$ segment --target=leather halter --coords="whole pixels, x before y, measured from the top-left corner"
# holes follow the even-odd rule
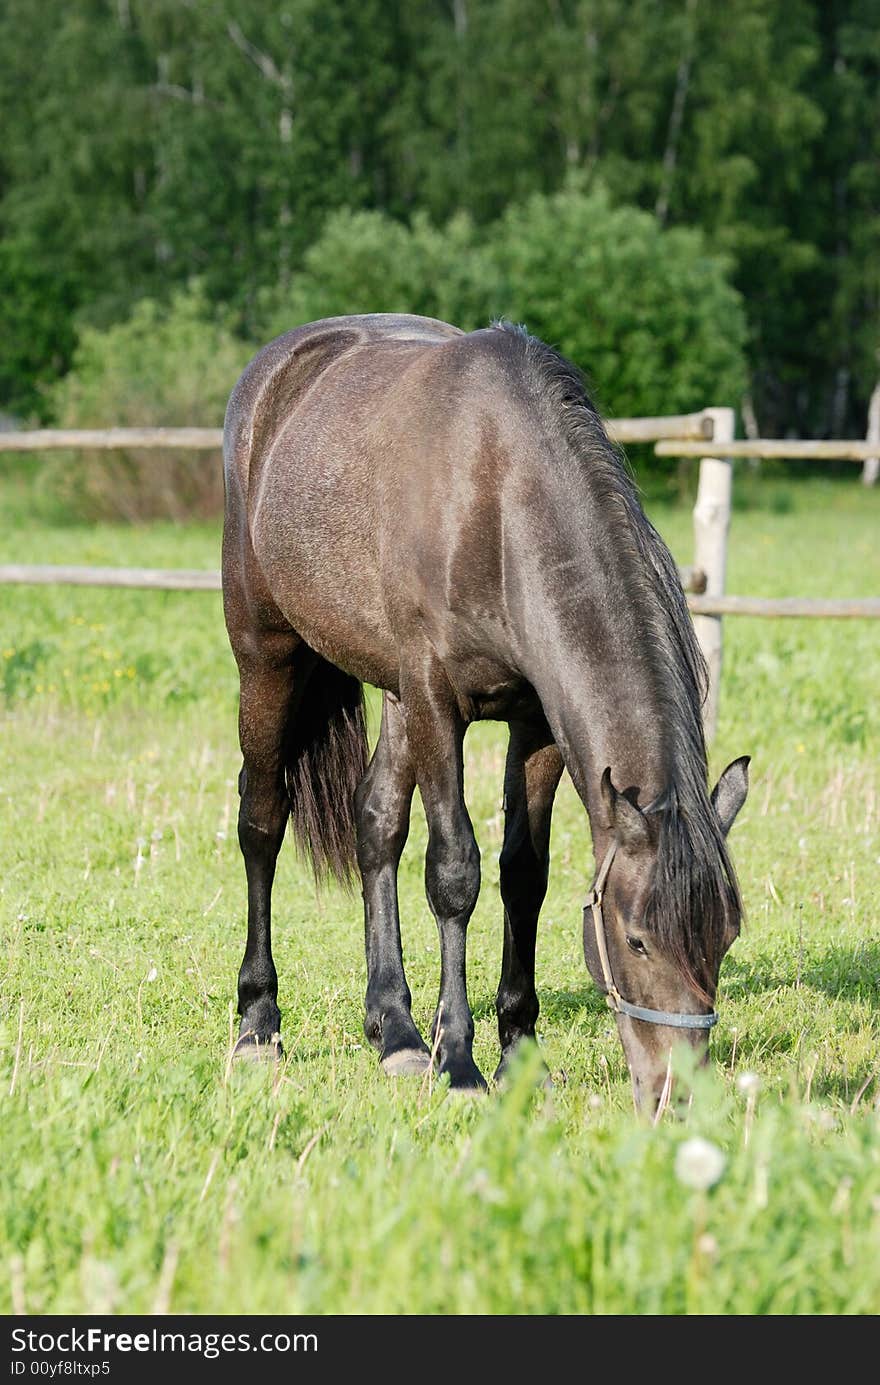
[[[707,1014],[662,1011],[635,1005],[625,1000],[621,995],[614,982],[608,952],[602,905],[605,884],[617,849],[617,841],[612,841],[593,886],[585,898],[584,912],[585,934],[587,909],[591,910],[594,931],[606,992],[606,1002],[613,1011],[649,1023],[687,1029],[710,1029],[718,1022],[719,1016],[713,1011]]]

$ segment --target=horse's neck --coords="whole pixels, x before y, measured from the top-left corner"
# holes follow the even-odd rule
[[[668,784],[673,752],[668,743],[664,721],[654,701],[639,684],[639,670],[633,666],[628,674],[588,659],[573,658],[564,670],[555,669],[555,676],[544,678],[538,690],[542,705],[577,790],[593,821],[598,805],[598,787],[605,768],[609,766],[615,786],[621,789],[636,788],[642,807],[655,799]]]
[[[599,781],[607,765],[618,789],[637,787],[642,806],[658,796],[668,784],[674,753],[660,691],[663,684],[662,670],[643,612],[622,600],[613,571],[614,556],[592,548],[588,572],[567,571],[564,594],[553,595],[553,583],[533,585],[533,605],[529,615],[528,672],[581,799],[595,822]]]

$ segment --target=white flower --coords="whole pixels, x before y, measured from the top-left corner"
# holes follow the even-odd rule
[[[750,1071],[744,1071],[737,1077],[737,1088],[745,1096],[752,1096],[757,1094],[761,1086],[761,1080],[759,1075]]]
[[[157,979],[158,971],[156,967],[152,966],[145,978],[146,982],[151,983]]]
[[[677,1149],[675,1161],[675,1173],[680,1182],[689,1187],[700,1190],[711,1188],[720,1179],[726,1163],[725,1155],[719,1147],[700,1137],[693,1137],[682,1143]]]

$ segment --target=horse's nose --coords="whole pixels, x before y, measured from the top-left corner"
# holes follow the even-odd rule
[[[673,1076],[671,1065],[668,1061],[663,1068],[656,1069],[645,1075],[633,1074],[633,1089],[636,1108],[640,1114],[653,1118],[663,1109],[669,1109],[676,1115],[683,1115],[688,1105],[691,1094],[688,1083],[679,1076]],[[709,1061],[709,1051],[707,1046],[699,1052],[698,1062],[700,1067],[705,1067]]]
[[[633,1090],[635,1105],[638,1112],[649,1117],[654,1117],[661,1105],[667,1106],[672,1098],[673,1086],[670,1074],[665,1070],[657,1074],[643,1075],[633,1074]]]

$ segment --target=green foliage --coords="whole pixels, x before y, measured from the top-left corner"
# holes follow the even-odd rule
[[[11,413],[45,418],[48,412],[46,389],[68,368],[76,339],[70,308],[73,296],[69,284],[52,274],[41,264],[39,250],[32,236],[0,240],[0,341],[4,342],[0,356],[0,398]]]
[[[456,0],[455,4],[401,6],[366,0],[249,0],[245,13],[225,0],[40,0],[7,0],[0,13],[0,407],[42,411],[42,388],[68,369],[81,325],[106,326],[124,320],[141,298],[163,301],[196,276],[210,303],[230,310],[242,335],[256,341],[290,304],[325,254],[305,260],[332,213],[379,212],[401,225],[496,227],[507,210],[565,188],[571,175],[608,191],[615,208],[637,207],[663,226],[703,232],[691,253],[723,256],[746,309],[749,392],[764,435],[864,433],[866,401],[876,378],[880,292],[877,89],[880,84],[880,0],[729,0],[723,7],[689,0],[562,0],[546,7],[529,0]],[[459,283],[449,301],[479,318],[493,283]],[[397,302],[413,287],[429,303],[437,295],[409,270],[388,280]],[[539,306],[554,341],[569,331],[548,316],[563,283]],[[584,362],[609,400],[615,388],[591,360]],[[726,336],[731,322],[719,303],[718,336]],[[627,293],[650,294],[650,273]]]
[[[554,195],[535,194],[521,206],[510,207],[499,221],[479,230],[462,214],[440,231],[419,213],[409,228],[378,212],[336,212],[306,254],[303,269],[295,275],[281,307],[267,307],[269,336],[302,322],[348,312],[418,312],[473,329],[501,315],[522,322],[581,366],[597,384],[604,409],[617,414],[658,414],[698,409],[710,399],[738,398],[745,383],[745,320],[740,298],[727,281],[725,263],[710,255],[698,231],[662,230],[655,218],[630,207],[614,208],[603,190],[585,191],[574,183]]]
[[[510,207],[501,219],[494,248],[504,288],[504,310],[574,360],[595,380],[603,411],[618,415],[653,415],[694,410],[715,399],[739,399],[745,380],[744,347],[746,328],[741,300],[727,280],[724,263],[710,255],[700,232],[678,229],[664,232],[654,217],[630,207],[615,208],[602,190],[587,194],[574,185],[549,196],[534,195],[523,207]]]
[[[38,390],[69,366],[76,337],[76,318],[83,310],[104,321],[124,316],[133,300],[144,294],[144,275],[158,269],[153,243],[147,229],[143,194],[151,165],[150,130],[143,85],[146,73],[143,50],[134,33],[120,22],[123,8],[98,0],[72,5],[55,0],[34,7],[25,0],[10,0],[0,10],[0,126],[3,130],[0,172],[0,330],[7,329],[0,378],[3,397],[14,407],[43,410]]]
[[[84,329],[70,375],[52,391],[53,413],[60,427],[108,426],[110,416],[125,424],[166,422],[170,412],[186,424],[215,425],[248,350],[212,312],[199,285],[177,292],[169,304],[164,306],[151,299],[139,299],[128,319],[105,330]]]
[[[341,210],[330,217],[320,236],[306,252],[302,269],[296,273],[280,304],[267,294],[265,310],[271,336],[296,325],[328,316],[366,312],[416,313],[449,321],[466,329],[487,325],[499,296],[498,275],[491,242],[478,235],[469,217],[461,213],[441,229],[433,226],[425,214],[417,214],[409,227],[379,212]]]
[[[108,329],[84,328],[69,374],[51,390],[51,408],[58,426],[68,428],[163,425],[220,427],[230,391],[252,351],[213,314],[199,286],[177,293],[166,307],[148,299],[137,303],[129,319]],[[44,463],[46,480],[65,496],[76,513],[119,516],[138,521],[159,516],[174,519],[217,513],[222,506],[223,484],[219,453],[168,452],[143,449],[118,453],[78,452],[73,460],[64,453]]]
[[[832,305],[821,343],[831,358],[838,354],[845,377],[853,373],[858,391],[867,397],[880,376],[878,345],[880,317],[880,124],[877,93],[880,88],[880,3],[876,0],[857,0],[851,4],[835,5],[836,26],[825,34],[826,58],[822,74],[823,105],[832,112],[822,144],[823,170],[819,184],[824,196],[815,214],[835,236],[835,269],[830,286]]]
[[[452,1101],[442,1087],[384,1080],[361,1031],[364,976],[359,900],[331,887],[320,898],[288,842],[279,858],[273,935],[288,1056],[279,1071],[227,1069],[235,980],[244,940],[244,875],[236,838],[236,675],[216,594],[127,592],[7,587],[0,610],[0,659],[12,666],[0,721],[0,1097],[5,1171],[0,1184],[0,1312],[293,1313],[876,1315],[880,1307],[877,1055],[880,960],[873,886],[878,848],[876,629],[873,622],[726,620],[720,741],[713,749],[713,778],[732,756],[752,752],[752,791],[730,839],[748,910],[744,930],[723,965],[712,1062],[683,1121],[638,1122],[615,1026],[585,971],[578,925],[592,858],[584,810],[565,779],[554,815],[550,888],[538,935],[542,1050],[558,1082],[551,1097],[536,1092],[528,1058],[510,1089],[483,1102]],[[849,480],[792,486],[789,510],[759,500],[733,517],[730,588],[762,594],[857,595],[880,585],[880,496]],[[498,874],[505,731],[483,723],[466,738],[468,803],[482,851],[483,889],[469,933],[468,972],[478,1062],[489,1072],[498,1054],[493,1000],[502,946]],[[5,481],[0,496],[5,559],[216,567],[219,526],[49,526],[7,506]],[[404,943],[417,1023],[429,1025],[438,985],[437,935],[424,898],[425,820],[417,802],[399,877]],[[724,1154],[722,1176],[704,1192],[680,1181],[681,1146],[698,1135]],[[680,562],[691,555],[690,516],[665,505],[650,512]],[[736,1080],[749,1071],[761,1079],[742,1092]]]
[[[267,339],[305,321],[352,312],[416,312],[474,329],[501,315],[523,322],[576,361],[597,383],[602,407],[618,414],[664,413],[701,407],[708,399],[737,397],[745,377],[743,312],[737,295],[726,280],[724,263],[709,255],[698,232],[661,229],[655,219],[632,208],[615,208],[602,190],[587,192],[572,184],[558,194],[536,195],[488,227],[478,228],[463,212],[439,229],[421,212],[407,226],[380,212],[342,210],[332,215],[285,292],[262,295],[263,334]],[[48,405],[59,427],[162,424],[220,426],[231,388],[253,349],[234,336],[199,284],[177,292],[166,306],[148,298],[137,302],[128,320],[105,329],[83,327],[70,372],[48,392]],[[75,514],[176,519],[217,513],[222,505],[222,472],[216,455],[143,451],[55,456],[42,464],[49,490]]]

